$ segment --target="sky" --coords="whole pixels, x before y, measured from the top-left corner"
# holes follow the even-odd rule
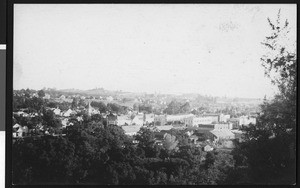
[[[264,71],[260,59],[265,50],[261,43],[271,31],[267,21],[268,17],[275,21],[279,8],[283,19],[289,19],[292,34],[296,35],[296,5],[272,4],[263,5],[247,4],[151,4],[144,5],[136,4],[14,4],[14,30],[13,85],[14,89],[28,88],[32,89],[53,88],[61,89],[74,88],[83,90],[103,87],[108,90],[118,90],[136,92],[175,94],[190,93],[197,93],[205,95],[234,97],[261,98],[274,95],[276,89],[264,75]]]

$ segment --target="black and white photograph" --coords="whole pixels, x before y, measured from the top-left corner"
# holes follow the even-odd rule
[[[296,185],[296,166],[297,48],[297,4],[94,4],[14,3],[13,8],[13,30],[12,77],[13,81],[11,123],[6,125],[11,131],[11,185]]]

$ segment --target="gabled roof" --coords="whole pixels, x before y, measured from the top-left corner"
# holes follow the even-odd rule
[[[218,137],[233,137],[236,135],[230,131],[231,130],[223,129],[219,130],[213,129],[215,130],[210,131],[211,133]]]
[[[14,125],[13,124],[13,128],[17,128],[21,127],[21,125],[17,123]]]
[[[111,113],[107,115],[107,118],[111,121],[116,121],[117,120],[117,116]]]

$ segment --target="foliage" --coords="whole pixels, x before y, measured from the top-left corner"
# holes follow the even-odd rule
[[[174,150],[177,146],[178,142],[176,139],[176,136],[166,133],[164,136],[164,139],[163,144],[164,148],[170,151]]]
[[[295,170],[296,162],[295,158],[296,148],[296,133],[295,135],[296,126],[296,52],[293,45],[291,47],[282,41],[288,41],[289,25],[287,19],[283,25],[281,23],[279,10],[276,22],[275,23],[268,19],[269,24],[272,32],[262,44],[267,47],[269,51],[261,58],[262,64],[265,68],[265,73],[278,88],[280,92],[270,101],[265,100],[261,107],[261,112],[256,125],[251,125],[245,129],[245,142],[239,143],[233,153],[236,162],[235,170],[230,173],[235,174],[238,172],[244,172],[236,182],[243,183],[255,182],[262,184],[290,184],[295,183]]]
[[[39,90],[38,92],[38,96],[41,98],[45,96],[45,92],[43,90]]]
[[[100,101],[101,102],[93,101],[91,103],[92,108],[93,107],[94,107],[98,108],[101,113],[106,113],[108,110],[107,106],[102,102]]]

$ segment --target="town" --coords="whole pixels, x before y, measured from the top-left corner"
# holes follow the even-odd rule
[[[162,134],[168,134],[172,129],[182,131],[189,136],[189,141],[205,151],[210,151],[214,149],[231,149],[234,147],[233,140],[241,141],[243,133],[242,128],[256,123],[256,118],[259,113],[258,106],[259,100],[245,100],[240,102],[236,99],[210,97],[198,95],[169,96],[156,94],[146,94],[134,95],[130,93],[112,92],[110,93],[102,88],[100,89],[94,89],[92,93],[99,92],[103,95],[90,95],[81,93],[63,92],[53,89],[35,91],[30,89],[24,90],[14,91],[13,134],[13,138],[16,139],[32,136],[50,135],[55,136],[64,136],[66,128],[73,125],[73,121],[82,122],[86,118],[99,119],[104,126],[115,125],[122,127],[126,135],[133,137],[138,133],[141,128],[146,128],[152,130],[155,134],[156,143],[162,146],[163,139]],[[48,122],[38,121],[44,114],[40,111],[41,106],[44,106],[44,113],[56,120],[56,126],[51,126]],[[28,101],[33,101],[26,106],[26,96]],[[39,105],[44,102],[46,105]]]

